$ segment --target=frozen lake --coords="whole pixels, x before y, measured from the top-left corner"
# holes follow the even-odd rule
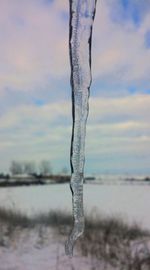
[[[102,213],[106,215],[118,215],[122,217],[130,222],[137,222],[146,228],[150,228],[150,216],[149,212],[150,198],[150,185],[131,185],[133,184],[124,185],[102,184],[104,185],[96,184],[84,184],[84,207],[86,212],[90,212],[95,210],[95,208],[98,213]],[[34,186],[30,187],[26,187],[0,188],[0,205],[9,208],[15,208],[20,210],[31,215],[35,213],[43,212],[47,212],[51,209],[56,209],[68,211],[72,211],[72,201],[70,189],[68,184],[53,184],[55,185]]]

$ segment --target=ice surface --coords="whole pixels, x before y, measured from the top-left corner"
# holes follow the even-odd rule
[[[72,175],[70,184],[72,193],[73,212],[74,222],[74,226],[72,231],[66,243],[66,254],[72,256],[73,252],[73,247],[76,240],[83,233],[84,229],[84,222],[83,199],[83,184],[84,162],[85,158],[84,156],[85,140],[86,124],[88,113],[88,106],[89,90],[91,82],[91,46],[92,28],[94,19],[96,4],[96,0],[70,0],[70,44],[69,42],[70,48],[71,74],[72,96],[73,125],[72,135],[71,150],[71,165]]]

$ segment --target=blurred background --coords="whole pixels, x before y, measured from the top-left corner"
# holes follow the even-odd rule
[[[68,46],[69,32],[69,0],[0,0],[0,259],[1,263],[0,270],[32,270],[36,269],[43,270],[51,269],[60,270],[101,270],[105,269],[114,270],[145,270],[150,269],[150,218],[148,212],[150,201],[149,191],[150,185],[150,126],[149,122],[150,108],[150,0],[145,1],[131,0],[105,0],[97,1],[96,15],[93,30],[92,53],[92,71],[93,79],[91,87],[89,116],[87,121],[84,203],[86,222],[85,234],[76,245],[73,260],[68,259],[64,252],[64,244],[72,225],[72,199],[69,187],[70,173],[70,149],[72,122],[69,50]]]

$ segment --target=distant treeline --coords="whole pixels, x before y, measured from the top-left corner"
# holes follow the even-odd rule
[[[7,179],[9,179],[10,176],[25,175],[32,175],[36,177],[42,177],[46,175],[53,175],[53,171],[51,163],[49,160],[43,160],[37,163],[31,160],[32,161],[19,161],[13,160],[10,165],[9,169],[9,173],[5,174],[2,171],[0,174],[0,178]],[[67,175],[68,173],[68,169],[64,166],[60,172],[58,173],[60,174]]]
[[[48,160],[43,160],[38,163],[38,164],[35,162],[31,160],[32,161],[17,161],[13,160],[11,163],[9,170],[12,175],[23,174],[52,174],[52,166],[50,161]]]
[[[10,179],[10,175],[8,174],[0,173],[0,179],[10,180],[8,179]]]
[[[23,176],[21,175],[16,175],[12,176],[8,175],[0,174],[0,187],[4,187],[11,186],[11,187],[16,186],[24,186],[37,185],[41,185],[59,183],[65,183],[70,181],[70,176],[68,175],[60,175],[62,174],[54,175],[49,175],[35,174]]]
[[[0,187],[5,186],[11,186],[32,185],[42,184],[57,183],[62,183],[67,182],[70,180],[70,176],[68,175],[68,171],[66,167],[63,167],[60,173],[54,175],[53,172],[51,162],[48,160],[44,160],[40,161],[37,165],[37,163],[33,161],[17,161],[13,160],[10,165],[9,171],[10,172],[6,174],[4,173],[0,173]]]
[[[150,177],[148,176],[146,177],[145,177],[142,179],[138,180],[135,178],[134,177],[130,178],[126,178],[125,180],[130,182],[141,181],[150,182]]]

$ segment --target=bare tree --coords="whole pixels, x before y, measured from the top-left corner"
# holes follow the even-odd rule
[[[39,169],[40,173],[44,175],[48,174],[52,174],[52,169],[51,162],[47,160],[42,160],[40,164]]]
[[[36,172],[36,167],[34,162],[32,161],[25,161],[23,164],[24,169],[23,167],[23,169],[24,173],[28,174],[32,174]]]
[[[20,162],[16,161],[12,161],[11,163],[10,170],[11,174],[15,175],[16,174],[22,174],[23,172],[23,164]]]

